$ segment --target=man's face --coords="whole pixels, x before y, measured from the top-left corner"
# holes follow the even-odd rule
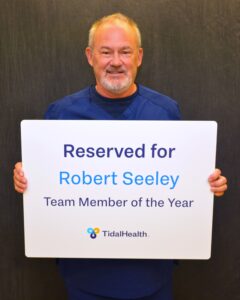
[[[87,47],[86,52],[89,63],[93,68],[96,79],[96,90],[102,95],[111,98],[127,97],[134,93],[136,89],[135,80],[137,72],[137,68],[141,65],[143,53],[141,48],[138,47],[137,39],[135,31],[130,27],[124,24],[123,25],[105,24],[98,28],[95,34],[92,48]]]

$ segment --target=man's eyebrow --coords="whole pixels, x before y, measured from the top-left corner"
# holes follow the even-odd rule
[[[107,46],[101,46],[100,49],[106,49],[110,50],[111,48]]]
[[[120,49],[125,50],[132,50],[132,47],[128,46],[124,46]]]

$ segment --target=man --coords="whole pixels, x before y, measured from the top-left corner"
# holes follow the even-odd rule
[[[138,67],[142,64],[143,52],[141,45],[141,38],[139,30],[134,21],[121,14],[115,14],[103,18],[94,23],[89,32],[89,44],[85,51],[89,63],[93,68],[96,80],[96,84],[72,95],[66,97],[50,105],[46,114],[46,119],[100,119],[109,120],[113,119],[130,120],[180,120],[180,115],[177,103],[171,99],[147,88],[136,84],[135,80]],[[59,266],[68,291],[69,299],[73,300],[82,299],[80,300],[106,299],[110,298],[123,299],[168,300],[172,299],[172,280],[173,260],[162,260],[98,259],[59,259]],[[221,171],[216,169],[209,178],[210,187],[216,196],[221,196],[227,188],[225,177],[221,176]],[[27,187],[27,181],[22,170],[21,163],[17,163],[14,170],[14,183],[16,191],[23,193]]]

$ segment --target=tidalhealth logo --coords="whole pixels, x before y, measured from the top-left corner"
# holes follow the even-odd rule
[[[95,227],[97,228],[91,228],[91,227],[87,229],[87,232],[90,236],[90,238],[95,239],[100,232],[100,228]]]

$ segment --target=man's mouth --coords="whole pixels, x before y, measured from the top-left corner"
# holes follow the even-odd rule
[[[114,75],[125,74],[125,70],[106,70],[106,73],[109,74]]]

